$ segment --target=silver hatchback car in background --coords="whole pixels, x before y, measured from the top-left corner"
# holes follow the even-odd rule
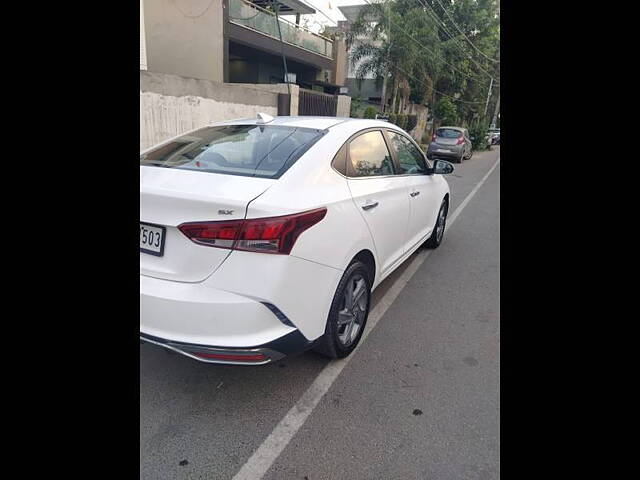
[[[473,153],[472,148],[472,144],[468,130],[461,127],[441,127],[436,130],[428,147],[427,154],[427,158],[431,160],[435,158],[450,159],[460,164],[463,160],[470,159]]]

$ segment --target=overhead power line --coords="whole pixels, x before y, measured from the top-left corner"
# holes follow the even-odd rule
[[[457,30],[460,32],[473,48],[486,58],[492,62],[499,63],[499,61],[489,57],[476,47],[473,43],[460,28],[455,22],[451,15],[450,15],[446,9],[439,0],[436,0],[450,20]]]
[[[466,73],[461,71],[448,62],[437,55],[430,49],[422,43],[417,40],[403,28],[394,22],[390,20],[390,23],[394,26],[399,29],[407,36],[428,52],[434,57],[444,63],[450,66],[453,70],[474,80],[479,81],[479,79]],[[368,5],[374,5],[367,0],[364,0]],[[491,75],[487,73],[487,75],[492,79]]]
[[[491,80],[495,82],[495,78],[481,65],[463,48],[461,43],[457,39],[450,31],[446,28],[445,23],[442,18],[440,18],[431,5],[430,5],[424,0],[417,0],[420,4],[426,8],[426,13],[437,22],[440,28],[447,33],[448,36],[453,40],[455,45],[481,70],[490,76]]]
[[[487,73],[473,58],[462,45],[457,39],[446,27],[445,23],[436,13],[430,5],[423,0],[416,0],[421,6],[425,7],[425,12],[435,21],[439,28],[445,32],[463,54],[469,58],[474,64]]]
[[[465,54],[467,53],[462,47],[455,37],[449,31],[446,27],[445,23],[439,17],[428,4],[422,0],[416,0],[420,5],[426,7],[425,12],[435,21],[439,28],[443,30]]]
[[[473,104],[481,104],[485,102],[478,102],[461,100],[445,93],[439,91],[413,75],[396,66],[397,69],[404,74],[409,77],[420,83],[434,92],[458,102],[462,103]]]

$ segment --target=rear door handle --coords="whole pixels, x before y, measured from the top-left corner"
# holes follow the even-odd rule
[[[378,206],[379,204],[379,202],[375,202],[373,203],[367,204],[362,206],[361,208],[366,211],[374,208]]]
[[[419,195],[420,193],[420,191],[416,191],[411,193],[410,194],[411,197],[415,197]]]

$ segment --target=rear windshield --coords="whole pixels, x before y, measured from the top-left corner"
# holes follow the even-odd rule
[[[445,138],[458,138],[461,134],[462,132],[458,130],[442,128],[437,130],[437,136]]]
[[[299,159],[301,155],[323,135],[323,130],[283,126],[251,125],[226,126],[208,127],[178,138],[167,144],[147,152],[140,157],[140,165],[201,171],[215,173],[267,178],[278,178]]]

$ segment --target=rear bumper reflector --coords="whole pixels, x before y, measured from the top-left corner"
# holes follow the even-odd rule
[[[242,365],[262,365],[274,362],[288,355],[299,353],[306,350],[312,346],[314,342],[310,342],[296,330],[267,344],[255,347],[239,348],[232,348],[201,345],[178,342],[140,333],[140,340],[146,342],[163,347],[202,362],[217,364]]]
[[[260,362],[264,362],[270,359],[262,353],[252,354],[224,354],[220,353],[198,352],[194,352],[195,355],[204,359],[212,359],[224,361],[231,361],[253,363]]]

